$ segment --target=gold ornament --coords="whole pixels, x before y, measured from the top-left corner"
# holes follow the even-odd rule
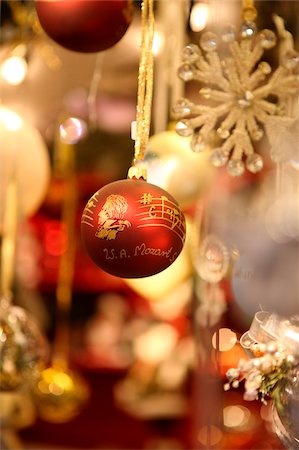
[[[191,148],[195,151],[202,147],[215,130],[222,143],[212,151],[210,162],[218,168],[227,164],[227,171],[233,176],[241,176],[246,169],[255,174],[263,168],[263,158],[255,151],[255,145],[264,135],[263,129],[269,118],[284,115],[289,98],[297,92],[299,87],[299,78],[295,71],[299,65],[299,54],[292,49],[284,53],[281,62],[273,73],[271,65],[262,59],[264,51],[275,47],[277,40],[276,34],[267,28],[257,33],[255,22],[256,11],[252,2],[244,1],[243,12],[243,21],[240,31],[240,40],[237,40],[237,33],[231,25],[222,36],[222,41],[228,44],[230,55],[221,60],[218,52],[219,44],[217,35],[211,32],[201,34],[200,45],[188,44],[183,51],[183,63],[178,70],[178,76],[186,82],[193,80],[205,85],[199,91],[202,98],[208,100],[211,104],[195,104],[185,98],[179,99],[174,108],[174,112],[179,120],[176,127],[177,133],[182,136],[192,136]]]
[[[89,391],[86,382],[76,373],[70,370],[53,366],[43,370],[33,389],[33,394],[39,415],[43,420],[54,423],[63,423],[71,420],[78,415],[89,396]]]

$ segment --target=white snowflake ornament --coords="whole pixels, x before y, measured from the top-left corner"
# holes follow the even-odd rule
[[[212,151],[210,160],[214,166],[219,167],[226,165],[228,172],[233,176],[241,176],[246,168],[252,173],[256,173],[263,168],[263,159],[255,150],[255,144],[263,137],[265,125],[269,117],[281,117],[285,112],[286,103],[289,97],[297,92],[299,87],[299,76],[293,71],[299,67],[299,54],[293,50],[285,54],[283,60],[273,73],[270,63],[261,60],[265,51],[274,47],[277,41],[276,34],[267,28],[257,33],[254,22],[242,22],[239,42],[234,27],[230,26],[222,36],[222,40],[228,45],[229,55],[221,61],[218,51],[218,38],[216,34],[209,32],[203,33],[200,39],[199,45],[189,44],[183,49],[183,63],[178,70],[178,76],[186,82],[193,80],[200,82],[203,86],[198,92],[210,104],[195,104],[185,98],[178,100],[173,110],[177,119],[182,119],[177,123],[176,130],[180,136],[192,136],[191,145],[192,150],[198,152],[204,149],[206,142],[211,140],[212,134],[216,132],[220,141],[220,145]]]

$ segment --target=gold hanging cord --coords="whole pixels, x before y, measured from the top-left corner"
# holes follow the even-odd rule
[[[141,9],[142,13],[141,36],[141,51],[139,67],[137,98],[136,123],[136,130],[133,167],[139,161],[143,159],[148,144],[150,129],[153,86],[153,65],[154,61],[152,48],[154,33],[154,23],[153,0],[143,0]],[[134,174],[130,174],[135,176],[137,172],[133,170]],[[136,166],[130,169],[137,169]]]

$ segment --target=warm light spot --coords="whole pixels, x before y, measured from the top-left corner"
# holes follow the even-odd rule
[[[72,390],[74,386],[74,384],[72,379],[70,376],[63,372],[57,372],[54,376],[53,380],[55,384],[57,384],[61,389],[66,390]]]
[[[215,349],[220,351],[223,352],[231,350],[237,342],[237,338],[236,333],[234,333],[231,329],[227,328],[222,328],[220,329],[214,333],[212,339],[212,344],[214,348]]]
[[[154,34],[152,49],[153,50],[153,54],[156,56],[160,53],[164,45],[164,41],[165,41],[164,35],[161,31],[157,30],[156,30]]]
[[[0,127],[1,125],[11,131],[17,131],[22,128],[23,122],[21,118],[21,117],[14,112],[8,109],[0,107]]]
[[[24,58],[17,56],[11,56],[5,60],[2,64],[0,68],[0,72],[2,77],[8,84],[17,86],[23,82],[26,76],[28,67],[26,62]]]
[[[67,236],[65,228],[61,222],[57,221],[52,221],[46,226],[45,239],[45,246],[46,250],[50,255],[55,256],[59,256],[66,251],[67,245]]]
[[[208,5],[206,3],[196,2],[193,6],[191,11],[190,18],[190,26],[193,32],[198,32],[204,29],[206,25],[208,19],[209,11]]]
[[[171,326],[167,324],[155,324],[148,330],[141,334],[135,339],[134,346],[134,350],[135,356],[145,362],[152,364],[156,364],[162,361],[170,355],[176,344],[178,337],[176,330]]]
[[[223,434],[219,428],[215,426],[211,425],[212,426],[205,426],[201,428],[198,434],[198,440],[201,444],[210,446],[214,446],[217,445],[222,438]]]
[[[223,420],[224,426],[231,428],[238,428],[243,427],[248,424],[251,415],[250,411],[246,408],[240,405],[235,405],[233,406],[228,406],[223,409]]]

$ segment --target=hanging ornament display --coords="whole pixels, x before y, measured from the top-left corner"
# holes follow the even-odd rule
[[[269,117],[280,117],[285,114],[287,100],[298,91],[299,81],[296,71],[299,65],[299,54],[293,50],[285,53],[282,61],[274,71],[269,63],[262,59],[265,51],[276,46],[277,39],[276,34],[267,28],[258,32],[254,21],[257,13],[252,0],[243,0],[243,21],[239,33],[230,25],[222,36],[223,43],[228,45],[229,55],[221,60],[218,52],[220,45],[217,35],[209,31],[202,33],[199,46],[192,43],[186,46],[183,51],[183,63],[178,70],[178,76],[186,82],[195,81],[204,86],[199,89],[200,96],[205,100],[205,104],[195,104],[185,98],[179,99],[173,109],[179,121],[176,127],[177,133],[182,136],[192,136],[191,148],[195,151],[203,150],[209,137],[216,132],[221,142],[211,153],[210,162],[218,168],[227,164],[227,171],[233,176],[243,175],[245,168],[252,173],[258,173],[263,168],[263,157],[256,152],[256,145],[262,138],[264,133],[263,129]]]
[[[87,204],[83,212],[81,223],[81,232],[84,245],[90,257],[100,268],[113,275],[125,278],[137,278],[149,276],[162,271],[175,261],[183,247],[185,239],[185,219],[175,199],[167,192],[156,186],[146,182],[146,171],[141,166],[141,161],[147,148],[150,128],[150,124],[153,78],[153,62],[152,45],[154,29],[153,0],[145,0],[142,4],[142,31],[141,54],[138,83],[138,96],[136,126],[135,147],[133,166],[129,170],[128,179],[114,182],[104,187],[94,194]]]
[[[260,310],[255,316],[250,328],[241,338],[240,342],[253,358],[247,360],[241,359],[236,368],[230,368],[227,372],[228,383],[224,384],[224,389],[237,388],[244,380],[244,399],[249,401],[260,400],[266,405],[269,398],[273,400],[273,410],[274,428],[278,436],[289,449],[299,449],[299,425],[298,421],[299,407],[299,317],[294,315],[288,319]]]
[[[103,0],[99,1],[89,0],[65,0],[61,1],[43,0],[36,0],[35,2],[37,15],[43,29],[50,38],[63,47],[73,51],[87,53],[103,51],[115,45],[125,34],[132,20],[134,8],[132,0]]]
[[[40,371],[43,367],[47,356],[47,346],[37,326],[21,307],[11,306],[6,299],[2,298],[0,308],[0,391],[11,391],[20,388],[25,382],[32,383],[39,375]]]

